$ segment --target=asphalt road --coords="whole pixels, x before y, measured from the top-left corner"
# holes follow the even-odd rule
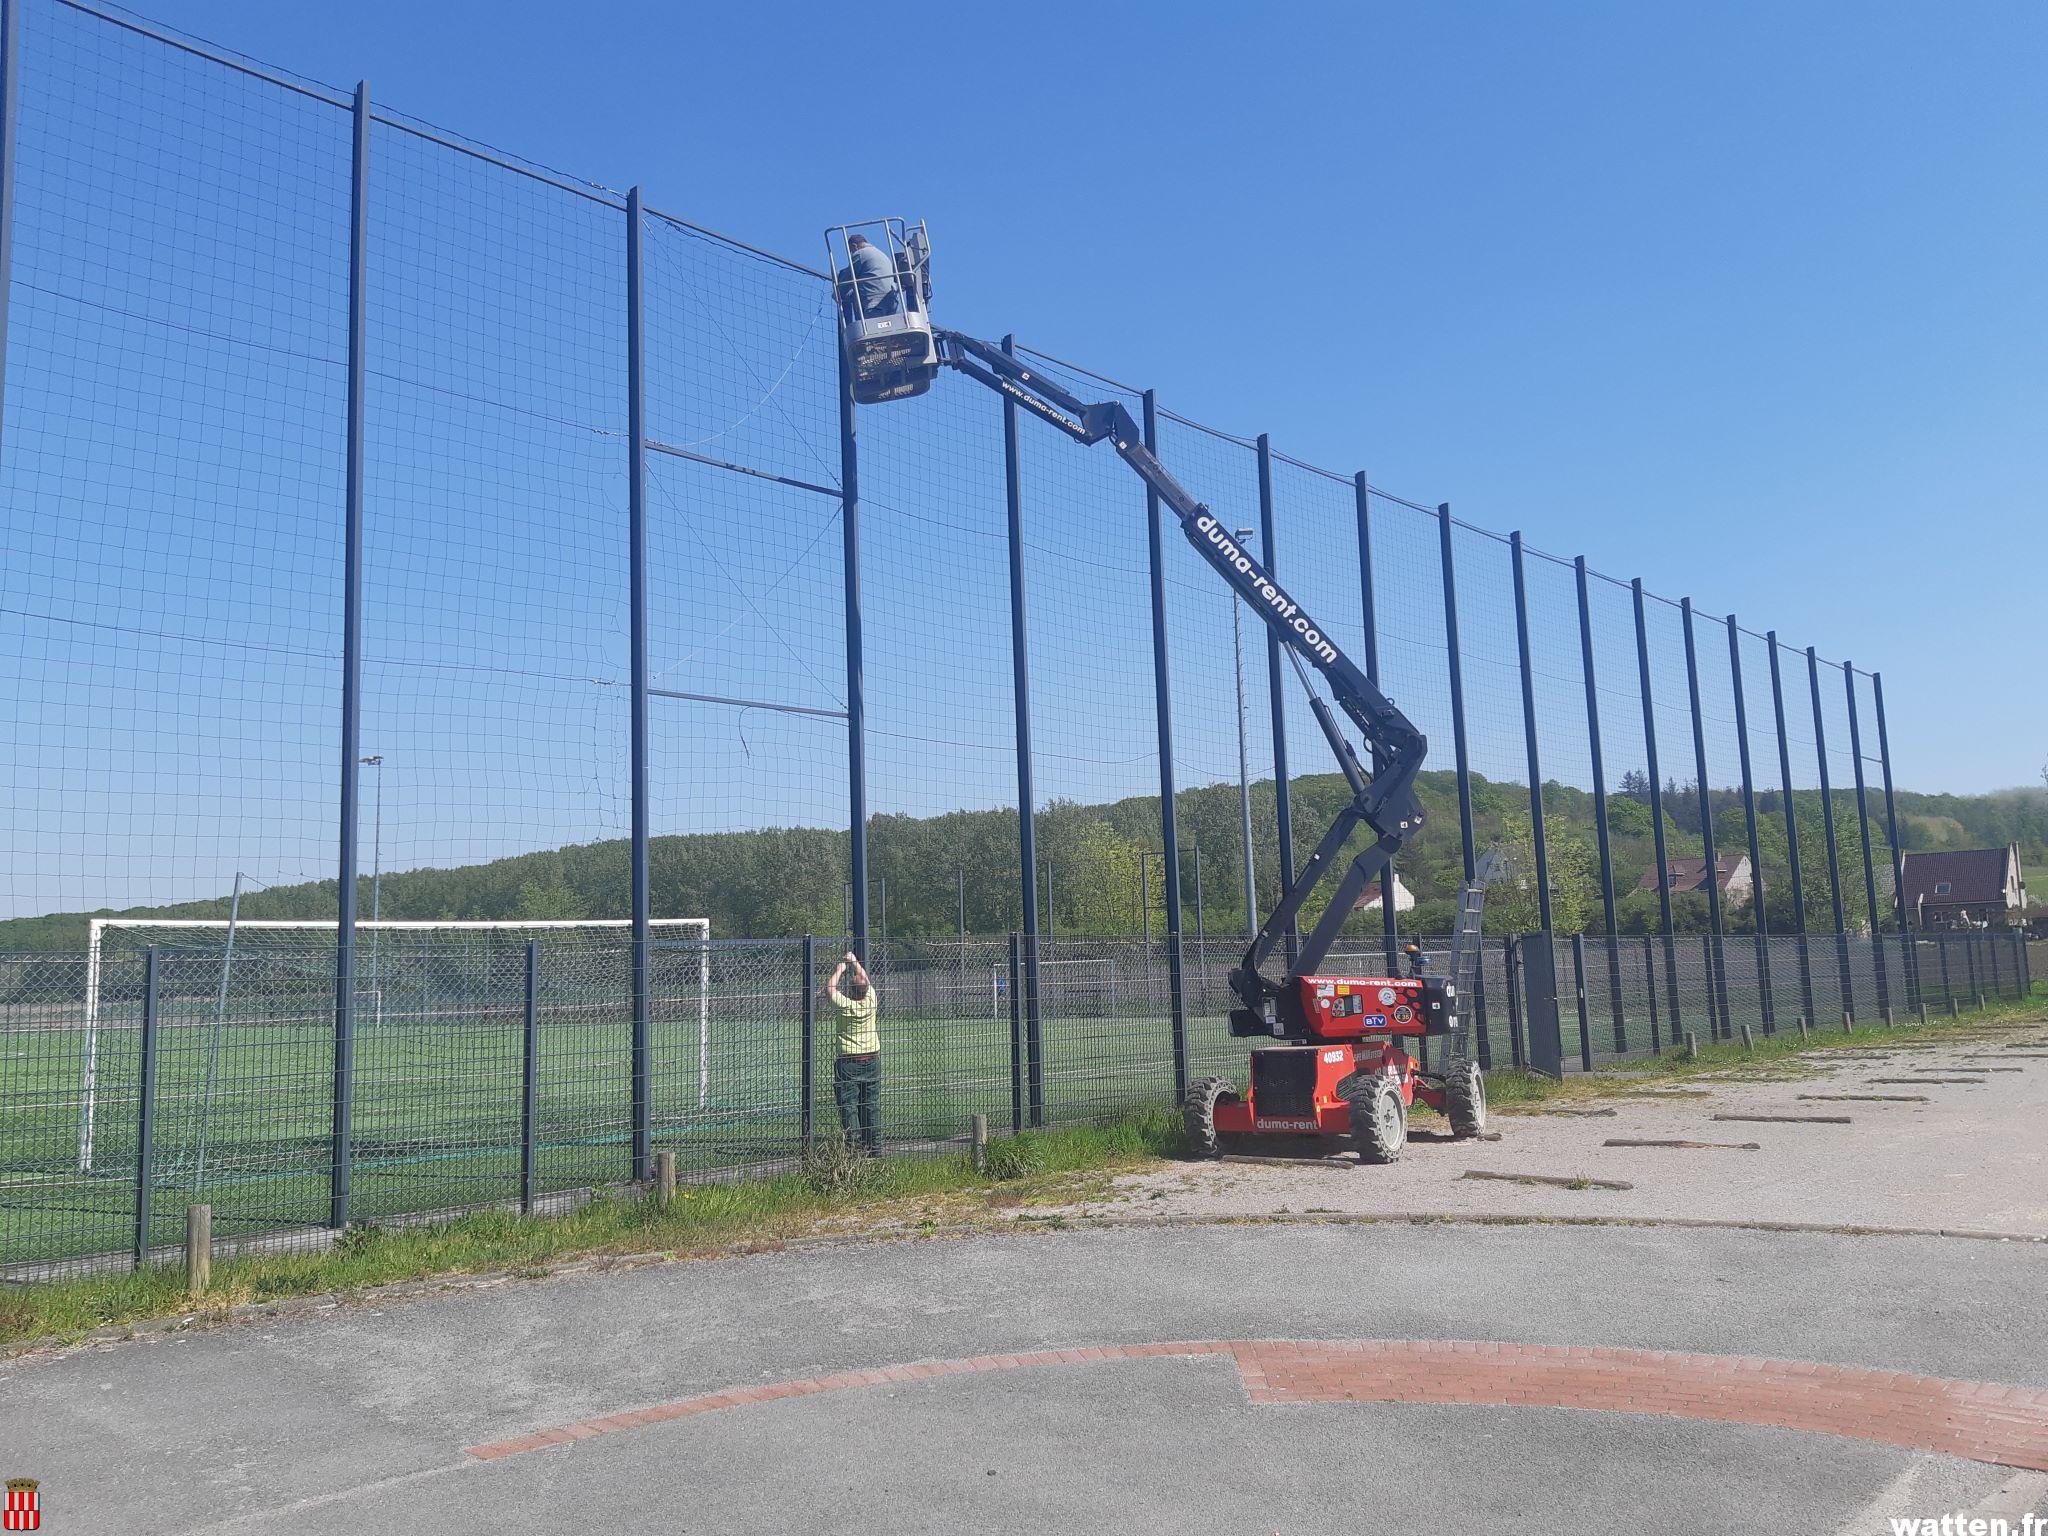
[[[2014,1477],[2007,1469],[1837,1436],[1771,1427],[1553,1408],[1253,1401],[1227,1358],[1140,1360],[896,1382],[744,1406],[481,1462],[464,1447],[724,1388],[904,1362],[1062,1347],[1193,1339],[1468,1339],[1630,1347],[1827,1362],[2048,1389],[2048,1245],[1653,1227],[1213,1226],[1025,1233],[838,1247],[504,1283],[433,1300],[355,1307],[0,1366],[0,1475],[41,1478],[48,1532],[594,1529],[619,1532],[950,1531],[979,1526],[1054,1531],[1317,1532],[1394,1520],[1536,1532],[1731,1532],[1766,1518],[1785,1531],[1885,1531],[1885,1516],[1967,1511]],[[2004,1495],[2040,1504],[2041,1478]]]

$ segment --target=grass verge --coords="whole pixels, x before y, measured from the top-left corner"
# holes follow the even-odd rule
[[[1179,1114],[1158,1108],[1105,1124],[1065,1127],[991,1140],[986,1172],[976,1173],[969,1153],[876,1161],[823,1152],[799,1172],[769,1179],[683,1186],[665,1209],[652,1198],[607,1194],[569,1215],[525,1217],[506,1212],[476,1212],[437,1225],[351,1228],[325,1251],[246,1255],[217,1261],[205,1292],[190,1294],[182,1266],[164,1265],[136,1271],[19,1286],[0,1294],[0,1353],[80,1338],[97,1330],[168,1318],[216,1321],[240,1305],[327,1294],[346,1295],[397,1282],[494,1272],[539,1279],[567,1260],[646,1255],[689,1257],[813,1237],[856,1234],[898,1235],[1085,1197],[1114,1174],[1182,1151]]]

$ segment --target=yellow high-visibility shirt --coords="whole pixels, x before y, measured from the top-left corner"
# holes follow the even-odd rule
[[[861,1055],[878,1052],[880,1047],[877,1023],[877,994],[871,984],[866,995],[857,1000],[845,996],[835,988],[828,988],[828,998],[836,1011],[837,1047],[840,1055]]]

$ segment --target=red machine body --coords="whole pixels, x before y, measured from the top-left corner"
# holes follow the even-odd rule
[[[1295,979],[1292,1003],[1306,1026],[1306,1044],[1278,1044],[1252,1050],[1250,1079],[1243,1093],[1217,1100],[1213,1110],[1215,1132],[1224,1135],[1281,1134],[1349,1134],[1350,1108],[1339,1086],[1358,1073],[1385,1078],[1405,1107],[1417,1100],[1443,1111],[1446,1097],[1442,1083],[1422,1077],[1420,1064],[1402,1042],[1448,1031],[1445,987],[1437,977],[1303,977]]]

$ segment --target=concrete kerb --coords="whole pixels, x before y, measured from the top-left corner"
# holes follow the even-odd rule
[[[248,1303],[108,1326],[69,1340],[41,1340],[0,1350],[0,1361],[60,1358],[87,1349],[155,1339],[261,1320],[281,1320],[446,1297],[516,1283],[534,1283],[580,1275],[617,1273],[655,1266],[912,1241],[953,1240],[1007,1233],[1052,1235],[1062,1231],[1250,1226],[1460,1226],[1717,1230],[1871,1238],[1905,1238],[2000,1242],[2048,1246],[2048,1232],[1735,1219],[1633,1216],[1624,1214],[1562,1215],[1512,1212],[1402,1212],[1280,1212],[1210,1215],[1103,1215],[1015,1216],[1000,1220],[744,1243],[691,1255],[662,1251],[577,1258],[545,1266],[401,1281],[367,1289]]]

